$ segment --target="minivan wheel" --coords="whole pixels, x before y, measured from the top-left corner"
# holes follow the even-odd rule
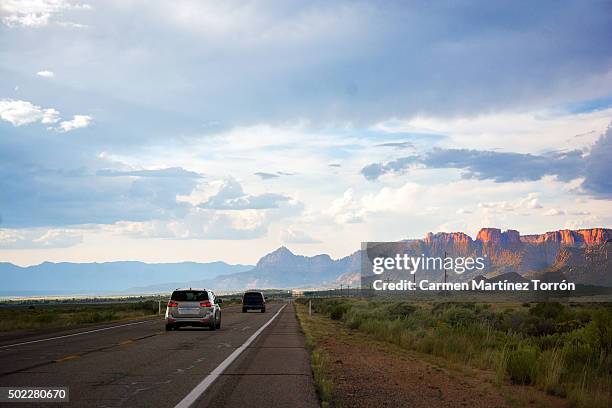
[[[216,329],[220,329],[221,327],[221,319],[220,317],[216,324]]]
[[[242,308],[242,313],[246,313],[247,311],[247,309],[246,308]]]
[[[266,309],[264,308],[262,308],[261,311],[261,313],[265,313]]]
[[[209,330],[213,331],[216,330],[217,326],[216,320],[214,317],[209,326]]]

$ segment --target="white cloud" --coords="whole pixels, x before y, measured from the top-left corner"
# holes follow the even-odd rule
[[[184,218],[168,220],[155,220],[143,222],[132,222],[122,221],[103,228],[114,233],[135,238],[191,239],[216,240],[247,240],[259,238],[266,235],[271,222],[278,220],[285,217],[282,210],[263,210],[223,211],[198,208],[192,208]]]
[[[54,72],[47,70],[41,70],[36,73],[36,75],[41,77],[48,78],[53,78],[54,76]]]
[[[0,102],[0,119],[7,121],[16,127],[38,122],[49,125],[59,123],[56,127],[51,126],[47,129],[53,129],[60,132],[68,132],[77,129],[86,127],[90,125],[93,119],[90,115],[74,115],[72,120],[67,120],[61,121],[60,112],[53,108],[45,108],[35,105],[28,101],[8,99],[2,99]]]
[[[363,222],[366,212],[359,201],[355,198],[353,189],[349,189],[344,192],[343,196],[333,201],[329,207],[322,212],[327,215],[331,216],[337,224],[346,224],[359,223]]]
[[[564,215],[567,213],[563,210],[557,209],[555,207],[544,212],[543,215],[548,216],[557,216]]]
[[[49,124],[57,122],[59,119],[59,112],[52,108],[42,108],[27,101],[7,99],[2,99],[0,102],[0,118],[10,123],[15,127],[38,122],[45,124]]]
[[[67,248],[78,244],[83,241],[83,237],[80,231],[72,229],[48,229],[35,228],[31,229],[0,229],[0,249],[32,249],[55,248]]]
[[[539,209],[543,206],[539,203],[538,199],[539,193],[529,193],[526,197],[519,199],[515,201],[507,201],[485,202],[478,203],[478,207],[487,211],[492,211],[496,212],[503,211],[507,211],[511,212],[523,209]]]
[[[224,210],[268,209],[271,208],[278,208],[279,204],[290,200],[291,198],[280,194],[270,193],[266,193],[259,195],[251,195],[244,193],[241,184],[232,178],[224,179],[218,191],[215,195],[209,197],[207,201],[200,204],[201,208]]]
[[[42,27],[48,25],[55,17],[60,16],[64,11],[79,9],[88,9],[91,7],[87,4],[74,4],[64,0],[3,0],[0,4],[0,14],[2,17],[2,22],[9,27]],[[80,25],[79,24],[62,21],[58,21],[59,25],[72,24]]]
[[[91,116],[85,115],[74,115],[72,120],[67,121],[63,121],[58,124],[57,130],[61,132],[68,132],[77,129],[86,127],[90,125],[93,119]]]
[[[499,112],[470,116],[447,117],[421,116],[383,121],[373,126],[373,130],[396,134],[405,132],[449,136],[440,143],[446,147],[476,149],[498,149],[522,153],[537,153],[553,150],[574,149],[591,145],[609,127],[612,108],[608,108],[585,113],[555,112],[548,110],[521,112]]]
[[[298,230],[292,227],[288,227],[280,232],[280,238],[283,243],[292,244],[307,244],[320,243],[321,241],[317,239],[312,237],[304,231]]]

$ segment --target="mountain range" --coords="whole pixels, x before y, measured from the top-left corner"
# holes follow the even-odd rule
[[[341,284],[355,287],[360,284],[361,250],[340,259],[334,259],[325,254],[310,257],[294,254],[284,246],[260,258],[256,265],[230,265],[222,262],[202,263],[147,264],[140,262],[116,262],[83,264],[46,262],[32,267],[20,267],[6,263],[0,263],[1,295],[92,293],[112,292],[149,293],[165,292],[180,286],[205,286],[220,291],[243,290],[247,288],[326,288],[337,287]],[[462,232],[441,233],[429,233],[422,239],[414,239],[385,245],[401,246],[403,252],[416,256],[487,257],[486,273],[475,271],[457,275],[449,274],[449,280],[460,281],[473,279],[482,274],[487,280],[506,274],[528,278],[543,273],[577,283],[602,286],[612,286],[612,229],[602,228],[554,231],[536,235],[522,235],[516,230],[503,231],[497,228],[482,228],[474,239]],[[444,270],[430,270],[422,273],[418,278],[441,282]]]
[[[170,290],[189,282],[251,270],[253,265],[232,265],[222,262],[200,263],[190,262],[150,264],[136,261],[120,261],[118,262],[90,263],[59,263],[45,262],[38,265],[23,267],[7,263],[0,263],[0,296],[62,295],[69,294],[141,293],[151,293]]]

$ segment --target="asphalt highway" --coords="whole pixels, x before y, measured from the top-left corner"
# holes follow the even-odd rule
[[[318,403],[311,375],[308,353],[291,304],[268,304],[267,313],[251,312],[242,314],[239,307],[222,308],[222,330],[212,331],[186,328],[166,333],[162,318],[110,324],[69,331],[23,338],[0,338],[0,386],[37,387],[50,386],[69,387],[70,402],[47,404],[48,406],[101,407],[317,407]],[[6,403],[2,406],[40,406],[42,404]]]

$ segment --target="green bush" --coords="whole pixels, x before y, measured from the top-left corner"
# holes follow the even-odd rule
[[[329,313],[332,320],[341,320],[346,313],[350,308],[350,305],[346,304],[336,304],[331,308],[330,313]]]
[[[557,302],[547,302],[545,303],[539,303],[529,310],[530,314],[546,319],[557,321],[565,320],[564,317],[568,316],[569,310],[565,305]]]
[[[406,318],[413,314],[417,309],[417,307],[406,302],[400,302],[391,304],[388,308],[389,317],[393,319],[394,318]]]
[[[564,370],[564,349],[560,348],[555,348],[545,351],[541,354],[538,360],[536,382],[541,388],[551,394],[561,396],[565,396],[565,392],[561,384],[561,376]]]
[[[526,345],[522,345],[514,351],[509,352],[506,365],[506,370],[512,381],[517,384],[533,384],[536,365],[538,358],[538,350],[534,347]]]
[[[465,308],[452,307],[446,310],[443,315],[443,320],[447,322],[451,326],[455,327],[472,325],[479,321],[474,310]]]

